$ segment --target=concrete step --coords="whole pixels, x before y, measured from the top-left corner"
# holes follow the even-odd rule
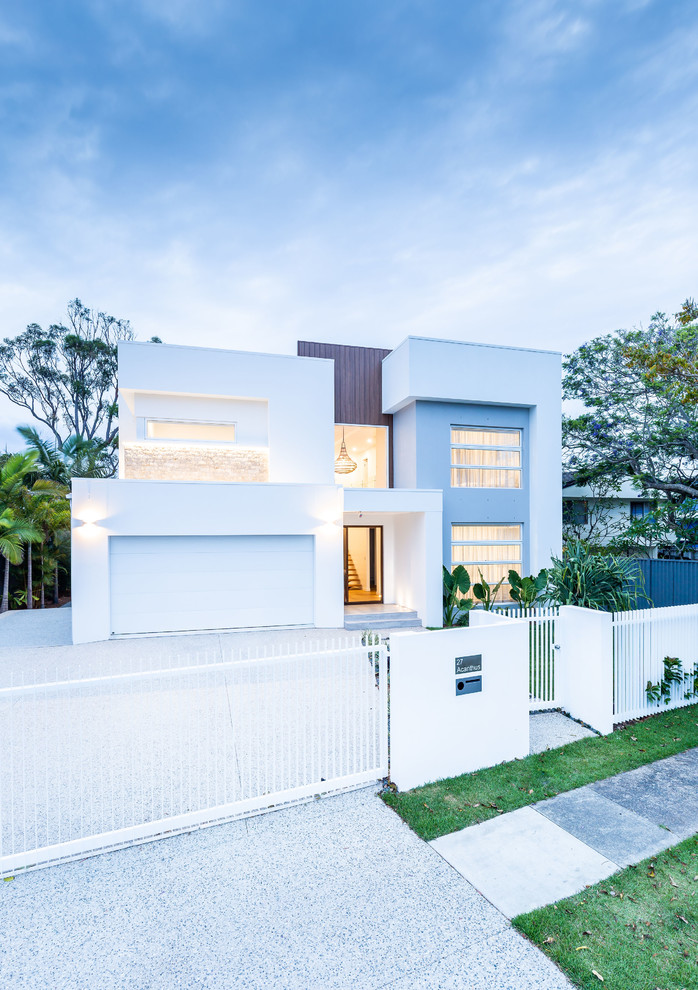
[[[421,621],[415,611],[402,610],[391,612],[353,612],[345,615],[345,629],[355,630],[397,628],[418,628],[422,626]]]

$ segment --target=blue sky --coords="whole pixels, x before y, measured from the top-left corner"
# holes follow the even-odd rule
[[[131,321],[140,338],[158,334],[167,342],[292,351],[298,337],[391,346],[410,333],[569,350],[588,337],[647,319],[658,308],[674,311],[687,295],[698,295],[696,262],[698,139],[698,7],[682,0],[515,0],[366,2],[193,0],[35,0],[31,4],[9,1],[0,12],[0,335],[15,335],[29,322],[57,322],[71,297]]]

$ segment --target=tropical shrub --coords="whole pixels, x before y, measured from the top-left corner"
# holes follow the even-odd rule
[[[545,598],[548,581],[548,573],[547,569],[541,569],[538,575],[521,576],[513,569],[508,572],[511,599],[523,608],[530,608],[534,606]]]
[[[505,578],[503,576],[496,585],[492,586],[485,580],[481,570],[479,571],[480,581],[473,585],[473,593],[476,599],[480,601],[484,610],[491,611],[494,605],[497,600],[497,596]]]
[[[451,573],[444,565],[443,570],[443,623],[445,627],[464,626],[468,624],[468,614],[475,604],[472,598],[466,597],[471,588],[471,581],[468,572],[462,565],[457,565]]]
[[[632,559],[595,553],[581,540],[568,541],[561,558],[552,557],[552,565],[548,572],[545,600],[552,604],[577,606],[606,611],[626,611],[637,607],[639,599],[646,598],[643,579]]]

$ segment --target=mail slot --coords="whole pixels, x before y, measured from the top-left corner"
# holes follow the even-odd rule
[[[456,678],[456,695],[463,695],[473,693],[477,693],[482,691],[482,675],[472,677]]]

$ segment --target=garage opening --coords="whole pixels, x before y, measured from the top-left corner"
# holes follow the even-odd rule
[[[314,621],[314,549],[312,536],[126,536],[110,538],[111,629],[113,634],[129,634],[276,626],[312,626]]]

